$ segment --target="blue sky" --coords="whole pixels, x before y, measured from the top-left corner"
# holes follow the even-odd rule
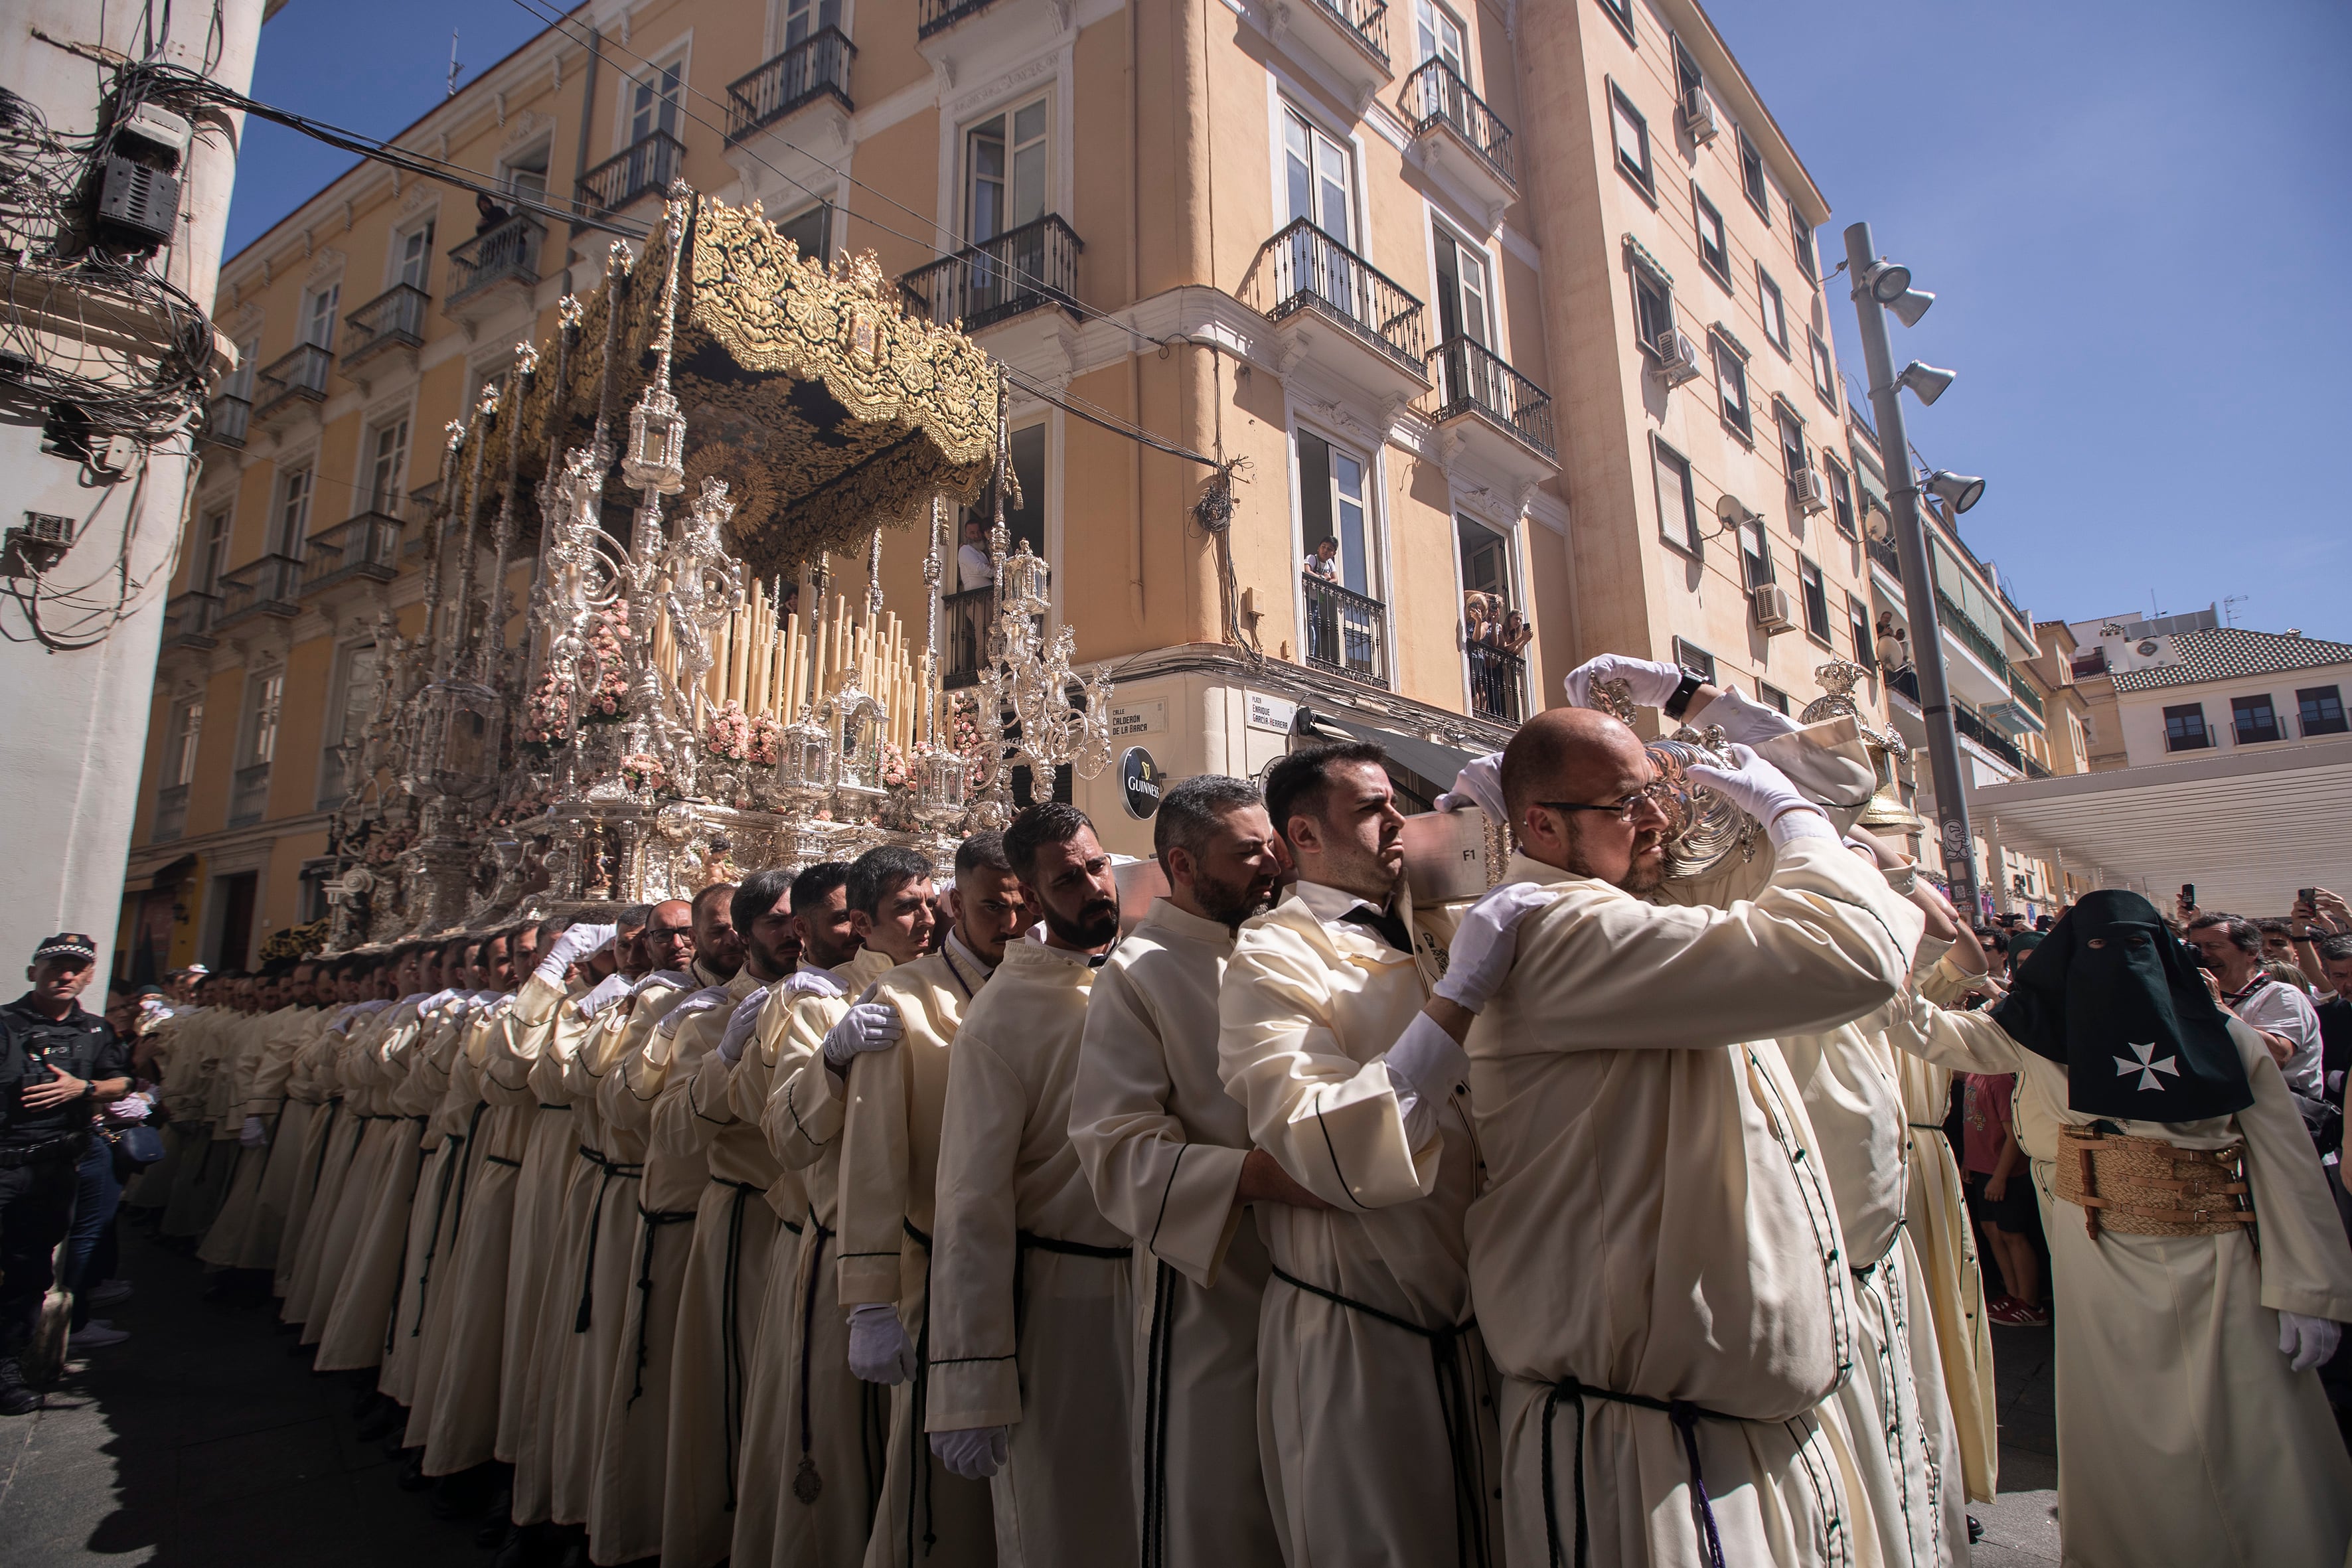
[[[2343,479],[2315,456],[2342,449],[2349,296],[2338,275],[2352,245],[2352,199],[2340,150],[2352,142],[2352,98],[2341,82],[2352,48],[2352,9],[2317,0],[2251,0],[2244,4],[1881,0],[1865,6],[1816,0],[1717,0],[1710,13],[1833,205],[1824,262],[1843,257],[1842,226],[1860,217],[1939,300],[1917,329],[1896,329],[1895,353],[1958,370],[1961,378],[1934,408],[1910,411],[1912,440],[1933,463],[1989,479],[1962,531],[2037,617],[2080,618],[2157,606],[2172,613],[2245,595],[2228,610],[2237,625],[2352,640],[2352,546]],[[416,0],[394,9],[297,0],[264,29],[255,96],[380,135],[409,123],[442,94],[453,26],[468,80],[538,28],[513,0]],[[344,155],[268,124],[252,125],[228,226],[233,252],[346,166]],[[1842,362],[1860,374],[1853,312],[1841,282],[1830,294]]]

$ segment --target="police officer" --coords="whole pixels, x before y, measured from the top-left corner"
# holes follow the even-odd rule
[[[52,1279],[52,1254],[69,1226],[78,1168],[99,1105],[129,1093],[128,1048],[104,1019],[79,1007],[77,999],[94,975],[95,945],[87,934],[61,933],[40,942],[26,971],[32,989],[0,1010],[0,1415],[22,1415],[40,1407],[40,1397],[26,1386],[19,1363]]]

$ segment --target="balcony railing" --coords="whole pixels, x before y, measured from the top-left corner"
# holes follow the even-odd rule
[[[1901,583],[1901,569],[1899,554],[1892,541],[1885,541],[1870,536],[1866,541],[1866,548],[1870,556],[1886,568]]]
[[[1523,657],[1484,643],[1472,642],[1465,646],[1473,713],[1477,717],[1512,724],[1521,722],[1524,713],[1525,662]]]
[[[259,372],[257,381],[257,394],[256,415],[264,420],[299,403],[319,404],[327,396],[327,380],[334,358],[327,350],[315,344],[302,344]]]
[[[266,762],[237,769],[234,774],[227,822],[228,826],[246,826],[261,820],[266,812],[271,765]]]
[[[667,132],[655,132],[585,174],[577,184],[579,204],[593,216],[623,209],[646,194],[662,192],[682,173],[686,150],[683,143]]]
[[[1387,35],[1387,5],[1384,0],[1305,0],[1331,17],[1385,65],[1390,59]]]
[[[1059,216],[1048,215],[904,275],[899,281],[910,310],[940,326],[961,321],[967,331],[978,329],[1043,305],[1053,304],[1076,311],[1076,259],[1084,244]]]
[[[2052,771],[2029,753],[2023,756],[2023,768],[2028,779],[2045,779],[2052,776]]]
[[[1885,672],[1885,679],[1888,690],[1905,695],[1915,707],[1922,706],[1916,669],[1908,667]]]
[[[1425,356],[1422,303],[1354,252],[1303,217],[1289,224],[1261,248],[1257,267],[1263,310],[1276,322],[1304,309],[1316,309],[1421,375]]]
[[[1515,158],[1511,132],[1447,61],[1433,56],[1408,76],[1400,101],[1415,136],[1440,123],[1450,127],[1503,182],[1516,187]]]
[[[342,358],[346,369],[384,349],[398,347],[418,349],[424,342],[429,295],[413,285],[399,284],[344,317],[347,332]]]
[[[538,282],[537,263],[545,226],[529,215],[516,216],[450,250],[449,294],[445,307],[454,307],[501,282],[515,281],[527,286]]]
[[[230,394],[222,394],[212,398],[207,405],[202,434],[205,441],[228,447],[241,448],[246,445],[252,410],[251,400]]]
[[[944,637],[942,673],[942,687],[960,688],[975,684],[987,643],[994,609],[994,589],[991,585],[942,595],[941,605]]]
[[[849,66],[856,48],[837,27],[825,27],[782,52],[728,87],[729,123],[726,141],[731,145],[820,97],[831,94],[845,110],[855,110],[848,90]]]
[[[1936,595],[1940,624],[2005,680],[2011,678],[2010,665],[1998,639],[1977,626],[1962,608],[1939,588]]]
[[[1549,459],[1555,456],[1551,398],[1481,343],[1465,335],[1448,339],[1431,351],[1427,358],[1438,404],[1433,417],[1442,424],[1464,414],[1480,414]]]
[[[289,618],[300,613],[297,602],[301,590],[303,563],[289,556],[274,553],[261,556],[219,579],[221,604],[215,626],[223,626],[250,615],[263,614]]]
[[[150,841],[159,843],[178,840],[184,832],[190,786],[183,784],[162,787],[159,793]]]
[[[2039,718],[2046,719],[2046,710],[2042,697],[2036,692],[2021,672],[2012,666],[2008,670],[2008,682],[2012,697]]]
[[[299,591],[307,595],[357,576],[381,582],[395,578],[402,524],[398,519],[378,511],[362,512],[308,540],[300,573]]]
[[[1386,687],[1384,651],[1385,605],[1311,574],[1302,574],[1306,614],[1306,659],[1310,667]]]
[[[171,596],[165,604],[162,647],[166,650],[181,647],[203,651],[215,646],[215,639],[207,634],[218,619],[219,595],[205,591],[193,590]]]
[[[1955,698],[1951,706],[1955,726],[1958,731],[2020,772],[2023,771],[2024,762],[2023,755],[2017,746],[1973,710]]]

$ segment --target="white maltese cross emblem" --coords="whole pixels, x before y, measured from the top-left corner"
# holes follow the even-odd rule
[[[2153,1060],[2156,1045],[2152,1042],[2144,1045],[2127,1042],[2127,1047],[2134,1054],[2134,1058],[2115,1057],[2119,1077],[2139,1074],[2137,1089],[2144,1091],[2162,1089],[2156,1075],[2161,1073],[2178,1077],[2177,1058],[2169,1056]]]

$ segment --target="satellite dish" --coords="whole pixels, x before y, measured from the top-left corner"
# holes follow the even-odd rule
[[[1727,527],[1736,529],[1756,520],[1758,515],[1736,496],[1727,491],[1719,495],[1715,509],[1719,519]]]
[[[1866,512],[1865,525],[1871,539],[1881,543],[1890,542],[1892,539],[1891,521],[1886,511],[1874,507]]]

